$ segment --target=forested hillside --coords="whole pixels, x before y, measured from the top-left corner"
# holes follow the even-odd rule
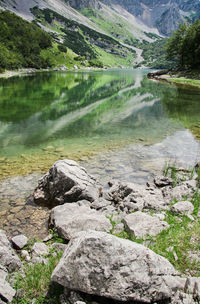
[[[11,69],[24,67],[45,68],[51,66],[51,62],[50,58],[42,56],[41,51],[52,47],[52,39],[50,35],[46,32],[40,29],[37,25],[30,23],[11,13],[7,11],[1,11],[0,16],[0,68],[5,69]]]
[[[136,56],[135,51],[131,48],[124,46],[118,41],[107,35],[103,34],[75,21],[68,19],[57,13],[48,9],[40,10],[37,6],[31,10],[36,19],[31,23],[26,21],[14,14],[8,11],[0,11],[0,66],[1,70],[7,69],[28,68],[38,68],[56,67],[62,65],[68,68],[75,67],[90,67],[92,66],[101,68],[106,65],[110,67],[115,66],[131,66]],[[46,31],[40,28],[43,27]]]
[[[185,24],[180,25],[178,30],[174,32],[174,33],[167,43],[167,54],[168,58],[174,60],[175,63],[181,68],[196,68],[200,67],[200,20],[196,20],[193,24],[189,25]]]

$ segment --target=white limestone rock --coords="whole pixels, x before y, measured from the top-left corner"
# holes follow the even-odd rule
[[[175,204],[170,207],[172,208],[170,208],[173,213],[178,214],[186,215],[188,214],[192,214],[194,210],[194,207],[192,203],[188,201],[180,201],[182,202],[175,203]]]
[[[11,302],[16,292],[15,291],[9,284],[6,280],[8,273],[8,272],[4,266],[0,265],[0,300],[2,299],[6,302]]]
[[[162,221],[158,218],[144,213],[139,211],[136,212],[128,215],[122,220],[128,232],[132,235],[137,238],[145,238],[149,235],[154,236],[158,234],[165,229],[167,229],[170,227],[167,222],[163,221]]]
[[[174,276],[176,272],[172,265],[164,258],[156,254],[149,249],[139,244],[123,239],[114,236],[103,232],[91,231],[79,233],[71,240],[60,261],[52,275],[52,281],[56,282],[70,290],[80,291],[88,294],[100,296],[122,301],[140,301],[146,303],[170,298],[172,294],[171,288],[165,283],[164,276]]]
[[[75,202],[81,200],[86,200],[92,202],[98,199],[100,194],[99,191],[100,191],[96,181],[93,177],[89,175],[85,169],[72,160],[64,159],[66,160],[60,160],[54,163],[54,164],[50,169],[48,174],[47,174],[39,181],[38,186],[35,190],[33,195],[36,202],[37,203],[53,205],[62,205],[60,204]]]
[[[103,214],[95,210],[91,209],[87,206],[81,206],[77,203],[73,203],[69,204],[66,204],[53,208],[50,215],[50,225],[53,226],[61,237],[69,241],[75,233],[82,231],[92,230],[109,232],[113,228],[108,218]]]
[[[28,238],[22,234],[15,236],[12,238],[12,242],[14,246],[18,249],[21,249],[25,247],[28,241]]]
[[[14,250],[13,250],[9,241],[6,236],[5,232],[2,230],[0,230],[0,264],[4,266],[9,272],[12,271],[21,266],[21,262]]]

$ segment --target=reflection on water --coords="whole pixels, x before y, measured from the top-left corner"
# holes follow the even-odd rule
[[[160,98],[160,95],[164,92],[157,86],[152,87],[148,85],[148,80],[143,78],[143,72],[123,71],[113,72],[75,73],[56,73],[42,74],[26,77],[3,80],[1,84],[0,107],[0,140],[1,156],[14,156],[29,152],[33,153],[35,149],[43,148],[50,145],[56,146],[65,145],[68,141],[71,146],[71,141],[84,143],[83,138],[91,140],[95,145],[98,140],[103,141],[103,139],[129,139],[145,135],[151,138],[154,134],[149,134],[149,125],[156,128],[164,119],[164,124],[169,123],[165,116]]]
[[[41,73],[24,77],[0,80],[0,179],[4,179],[0,185],[1,212],[5,215],[5,224],[8,216],[5,212],[9,212],[10,219],[16,221],[15,226],[22,225],[22,220],[13,219],[15,212],[23,218],[25,198],[33,189],[39,174],[47,171],[54,161],[60,158],[72,158],[81,162],[92,173],[104,183],[113,178],[129,181],[143,183],[153,174],[162,168],[167,159],[180,161],[185,165],[192,165],[199,156],[199,144],[196,140],[200,135],[200,91],[175,87],[167,84],[155,82],[147,79],[145,71],[125,70],[112,70],[114,71],[66,73],[59,72],[47,73]],[[29,205],[26,217],[30,221],[32,209]],[[15,183],[20,183],[20,192]],[[28,175],[22,179],[21,175]],[[7,226],[11,226],[7,221]]]

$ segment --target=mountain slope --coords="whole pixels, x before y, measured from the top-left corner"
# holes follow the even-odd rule
[[[89,19],[81,14],[80,10],[87,8],[91,8],[104,13],[104,4],[122,17],[128,13],[135,17],[139,27],[145,26],[148,27],[150,32],[155,28],[161,33],[159,34],[169,35],[173,30],[177,29],[179,23],[184,20],[193,20],[199,16],[200,12],[200,0],[124,0],[48,0],[0,0],[0,6],[7,8],[29,20],[33,18],[32,14],[30,12],[30,8],[37,6],[42,9],[44,8],[48,8],[53,10],[67,18],[71,19],[89,26],[93,26],[97,29],[95,25],[91,23]]]
[[[85,64],[84,60],[92,60],[95,66],[99,62],[104,65],[113,66],[134,66],[139,63],[143,62],[142,51],[146,51],[145,60],[145,64],[157,66],[155,62],[161,50],[156,48],[164,45],[164,41],[160,42],[162,37],[168,36],[183,21],[192,21],[200,15],[200,0],[194,0],[100,0],[15,0],[0,0],[0,8],[8,9],[19,15],[27,20],[37,22],[37,24],[50,33],[57,43],[62,43],[78,55],[84,57],[80,61]],[[151,59],[147,58],[149,48],[155,50],[151,52]]]

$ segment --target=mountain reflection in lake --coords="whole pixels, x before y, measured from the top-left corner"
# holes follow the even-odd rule
[[[146,72],[135,70],[113,70],[109,71],[87,72],[66,72],[40,73],[24,77],[0,80],[0,159],[8,158],[0,173],[4,177],[12,175],[9,168],[14,159],[15,165],[13,169],[17,175],[19,166],[24,174],[30,173],[39,167],[39,171],[46,170],[57,158],[71,157],[77,160],[84,156],[89,156],[96,152],[124,146],[128,144],[138,142],[149,145],[160,141],[177,130],[199,126],[200,116],[199,91],[178,88],[146,79]]]
[[[200,90],[180,88],[163,83],[154,82],[146,77],[146,71],[130,70],[108,70],[110,71],[87,72],[61,72],[41,73],[20,77],[0,80],[0,180],[0,213],[2,224],[19,232],[32,232],[35,226],[31,213],[34,217],[38,209],[38,217],[34,219],[38,223],[42,211],[35,206],[25,205],[27,202],[26,198],[33,190],[41,174],[46,172],[53,162],[62,158],[71,158],[78,161],[84,166],[105,185],[109,179],[116,179],[140,183],[147,181],[151,175],[162,169],[166,161],[174,161],[181,162],[187,166],[194,164],[199,158],[200,117]],[[43,219],[38,227],[39,234],[47,217],[45,212]],[[19,219],[15,218],[16,211]]]

